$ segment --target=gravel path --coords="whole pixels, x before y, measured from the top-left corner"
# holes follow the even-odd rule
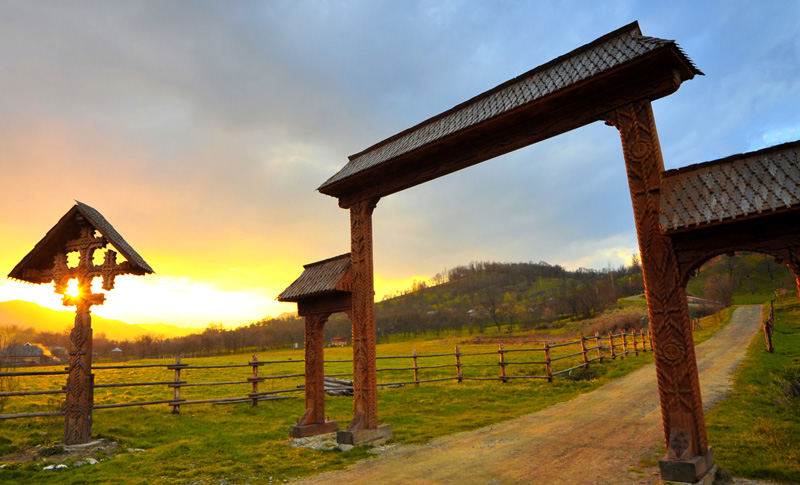
[[[424,445],[397,446],[380,456],[359,462],[345,470],[314,476],[298,483],[445,484],[513,484],[517,483],[568,484],[643,484],[658,483],[657,466],[646,468],[640,466],[641,457],[659,455],[663,450],[663,436],[654,365],[652,364],[575,399],[511,421],[473,431],[438,438]],[[732,373],[744,356],[747,346],[760,327],[761,306],[743,306],[736,309],[730,324],[696,349],[705,410],[724,398],[731,387]]]

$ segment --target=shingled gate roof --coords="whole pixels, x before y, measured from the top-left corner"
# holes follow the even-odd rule
[[[680,73],[684,79],[702,74],[674,41],[643,36],[636,21],[590,43],[521,75],[392,137],[350,157],[347,164],[318,188],[320,192],[339,197],[341,190],[333,189],[336,185],[354,176],[370,170],[396,158],[414,151],[486,121],[518,110],[553,94],[579,84],[603,73],[610,71],[661,49],[671,49],[679,57],[687,72]]]
[[[309,298],[340,292],[349,292],[351,283],[349,273],[351,260],[349,252],[342,255],[317,262],[304,265],[304,270],[300,277],[277,297],[277,301],[288,302],[297,302]]]
[[[742,154],[664,172],[661,187],[661,205],[660,224],[665,232],[674,232],[698,226],[706,226],[766,212],[786,211],[800,208],[800,140],[757,151]]]
[[[97,210],[77,200],[75,205],[47,233],[10,273],[9,278],[35,283],[46,283],[40,277],[31,276],[35,271],[26,276],[26,270],[48,270],[52,268],[55,255],[66,250],[66,242],[80,237],[80,226],[77,220],[78,216],[82,216],[94,228],[128,261],[133,274],[139,275],[150,274],[154,271]]]

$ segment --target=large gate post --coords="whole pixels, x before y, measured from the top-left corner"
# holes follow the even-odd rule
[[[296,425],[290,426],[290,436],[297,438],[333,432],[338,429],[338,422],[325,420],[324,364],[324,336],[323,332],[324,326],[331,313],[305,315],[305,412]]]
[[[651,329],[654,339],[654,350],[667,456],[659,462],[662,479],[673,481],[698,482],[714,467],[713,451],[708,447],[691,324],[684,287],[680,283],[678,263],[672,242],[660,229],[659,222],[661,176],[664,167],[653,114],[649,100],[645,99],[619,108],[607,116],[607,121],[620,131],[640,250]]]
[[[352,308],[349,315],[352,322],[354,379],[354,417],[346,431],[338,431],[337,438],[338,443],[355,445],[361,443],[384,440],[391,437],[391,427],[387,425],[377,426],[377,384],[376,361],[376,341],[374,315],[373,245],[372,240],[372,213],[379,199],[373,199],[357,202],[350,207],[351,233]]]

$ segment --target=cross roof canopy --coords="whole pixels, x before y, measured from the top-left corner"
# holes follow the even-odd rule
[[[44,274],[53,267],[54,257],[58,254],[66,252],[67,242],[78,238],[81,234],[81,226],[84,222],[89,224],[102,235],[106,242],[110,244],[125,257],[129,274],[141,275],[154,273],[152,269],[144,260],[97,210],[76,200],[76,203],[15,267],[7,277],[36,284],[49,283],[53,278]]]

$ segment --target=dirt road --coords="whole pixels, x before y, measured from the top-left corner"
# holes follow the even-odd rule
[[[401,446],[383,455],[357,463],[346,470],[315,476],[299,483],[442,484],[477,484],[554,483],[580,484],[658,483],[657,467],[645,469],[644,473],[628,470],[640,467],[640,458],[664,445],[654,366],[650,365],[601,388],[572,400],[508,422],[469,432],[441,437],[421,446]],[[696,348],[705,409],[722,400],[731,386],[731,374],[744,356],[746,348],[760,326],[761,306],[747,306],[736,309],[731,323],[716,335]]]

